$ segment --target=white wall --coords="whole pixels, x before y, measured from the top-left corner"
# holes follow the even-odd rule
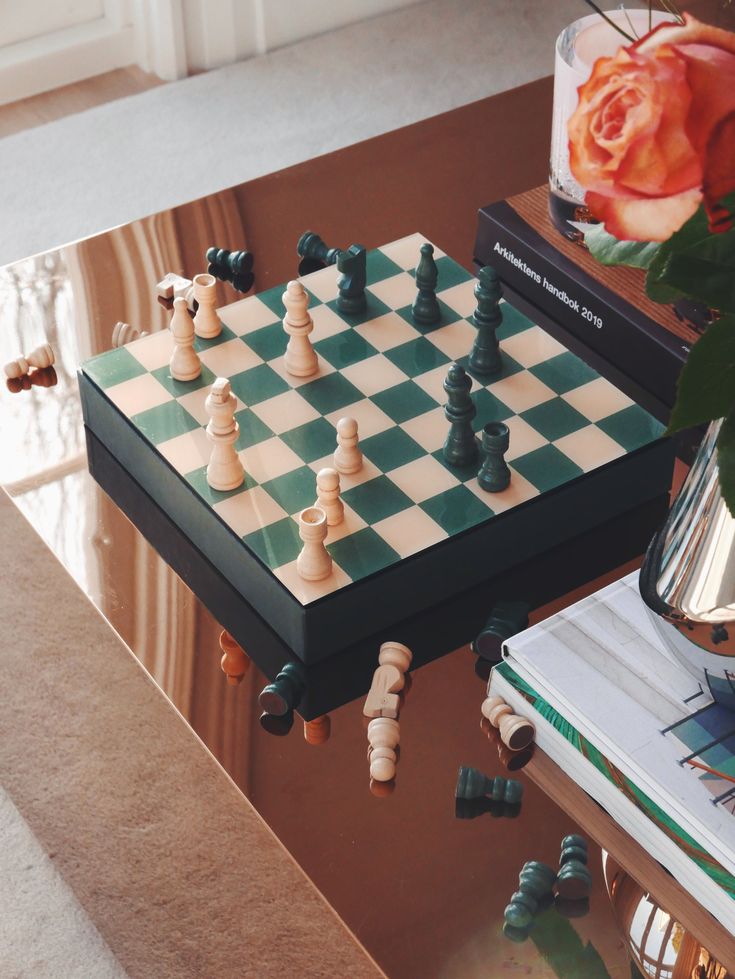
[[[0,0],[0,104],[11,102],[123,66],[135,63],[169,81],[180,78],[191,72],[206,70],[237,61],[364,19],[407,6],[419,0]]]

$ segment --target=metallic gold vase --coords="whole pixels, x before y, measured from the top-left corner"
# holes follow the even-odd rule
[[[735,711],[735,519],[730,513],[720,492],[716,447],[721,421],[711,423],[690,471],[671,509],[665,524],[651,542],[640,574],[640,592],[667,647],[678,660],[720,704]]]
[[[658,902],[651,894],[642,887],[608,854],[603,851],[603,868],[605,881],[616,921],[629,953],[641,976],[656,979],[732,979],[731,973],[712,956],[693,935],[685,930]]]

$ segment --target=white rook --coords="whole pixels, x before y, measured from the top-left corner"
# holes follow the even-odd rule
[[[297,559],[297,571],[301,578],[307,581],[316,581],[321,580],[329,576],[332,570],[332,559],[324,545],[324,541],[327,535],[327,518],[325,512],[317,507],[310,507],[303,510],[298,516],[299,534],[304,545]]]
[[[194,324],[196,335],[205,339],[210,339],[220,335],[222,328],[222,324],[215,310],[216,300],[216,280],[214,276],[208,273],[202,273],[195,276],[193,280],[193,290],[194,296],[199,306],[194,318]]]

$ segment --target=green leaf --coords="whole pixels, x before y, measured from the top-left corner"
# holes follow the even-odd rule
[[[672,304],[683,298],[694,298],[692,297],[686,297],[685,293],[678,289],[653,278],[650,271],[646,278],[645,287],[646,294],[652,301],[663,304]]]
[[[690,220],[678,231],[662,244],[650,262],[646,285],[647,295],[656,302],[671,302],[682,297],[693,298],[720,312],[735,313],[735,229],[717,234],[710,233],[705,209],[701,206]],[[723,202],[728,211],[735,212],[735,195],[729,195]]]
[[[669,433],[703,423],[727,415],[735,403],[735,316],[724,316],[710,325],[705,333],[694,345],[679,377],[677,397],[668,426]]]
[[[593,257],[603,265],[625,265],[643,269],[647,269],[661,246],[659,242],[647,242],[619,240],[607,232],[602,224],[586,226],[583,230],[585,243]]]
[[[735,517],[735,403],[725,418],[723,422],[717,442],[719,479],[722,495],[731,514]]]

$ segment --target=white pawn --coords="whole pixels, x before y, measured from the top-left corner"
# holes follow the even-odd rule
[[[400,727],[397,720],[386,717],[378,717],[371,720],[368,725],[367,734],[370,747],[368,753],[370,768],[370,775],[373,780],[383,782],[392,780],[395,776],[396,772],[397,755],[396,748],[400,740]]]
[[[118,320],[113,329],[112,338],[112,347],[117,348],[121,347],[133,341],[148,335],[148,332],[140,330],[140,328]]]
[[[201,273],[193,277],[193,294],[199,305],[197,312],[194,318],[194,326],[197,337],[208,339],[218,336],[222,330],[222,324],[215,310],[216,300],[216,280],[214,276],[208,273]]]
[[[363,458],[362,453],[358,446],[358,425],[355,419],[344,417],[337,422],[337,440],[338,446],[334,453],[334,466],[337,471],[344,474],[352,474],[360,470],[363,464]]]
[[[318,372],[318,358],[307,335],[313,331],[313,321],[307,310],[308,296],[302,284],[296,280],[290,280],[282,298],[287,313],[283,319],[283,328],[290,337],[285,354],[285,368],[289,374],[299,377],[308,377]]]
[[[44,343],[27,354],[17,359],[6,364],[4,369],[7,377],[10,379],[20,378],[28,374],[31,367],[42,369],[52,366],[55,361],[55,356],[52,348],[49,343]]]
[[[296,568],[300,577],[307,581],[318,581],[330,576],[332,569],[332,559],[324,545],[324,541],[327,535],[327,517],[324,511],[318,507],[310,507],[303,510],[298,516],[299,534],[304,545],[297,559]]]
[[[344,520],[344,506],[340,497],[340,482],[339,473],[331,468],[323,468],[316,475],[317,493],[317,499],[315,505],[326,512],[328,526],[336,526]]]
[[[200,376],[201,372],[201,362],[194,349],[195,331],[194,324],[187,308],[186,299],[179,297],[174,299],[174,312],[170,324],[170,328],[174,341],[174,348],[169,363],[171,376],[178,381],[190,381]]]
[[[206,472],[207,483],[214,489],[220,491],[234,490],[244,482],[244,469],[235,449],[234,445],[239,435],[239,426],[233,417],[237,402],[228,380],[224,378],[217,378],[205,402],[205,408],[210,418],[205,432],[214,446]]]

